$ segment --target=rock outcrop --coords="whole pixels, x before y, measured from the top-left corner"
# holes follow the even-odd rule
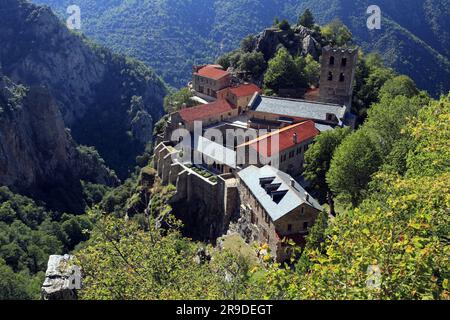
[[[41,289],[41,296],[43,300],[78,300],[77,290],[81,289],[81,273],[79,268],[72,263],[72,256],[68,255],[60,256],[62,255],[52,255],[49,257],[48,266],[46,272],[46,277]]]
[[[68,29],[53,13],[49,8],[35,5],[23,0],[1,0],[0,5],[0,67],[5,75],[15,82],[30,86],[41,85],[46,87],[61,112],[65,125],[72,129],[72,135],[78,143],[95,147],[110,166],[124,178],[134,166],[136,156],[143,152],[145,145],[152,137],[153,126],[163,114],[163,98],[166,93],[166,86],[151,70],[141,63],[125,57],[117,55],[99,46],[93,44]],[[142,99],[142,107],[137,115],[132,109],[132,100],[136,97]]]
[[[313,31],[302,26],[298,26],[292,30],[281,30],[277,28],[269,28],[260,33],[256,37],[255,50],[263,53],[266,61],[270,60],[281,46],[286,47],[291,54],[296,55],[300,53],[304,56],[309,54],[313,56],[314,59],[318,59],[321,51],[321,44],[313,37],[315,36]]]
[[[65,127],[60,111],[47,89],[40,87],[30,87],[18,86],[6,77],[0,75],[0,185],[5,185],[18,192],[25,194],[47,201],[49,195],[57,193],[63,197],[60,204],[53,206],[77,212],[84,210],[81,194],[82,190],[80,180],[113,186],[117,184],[118,180],[114,173],[108,169],[99,157],[78,147]]]

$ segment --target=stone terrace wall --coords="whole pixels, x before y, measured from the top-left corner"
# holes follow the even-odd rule
[[[155,149],[154,156],[154,166],[159,176],[164,184],[172,184],[176,186],[177,192],[170,202],[175,214],[184,224],[184,235],[197,240],[215,243],[217,238],[227,233],[230,221],[235,218],[238,212],[239,200],[236,182],[232,174],[217,176],[217,182],[213,182],[201,176],[189,168],[180,163],[173,161],[171,155],[175,152],[168,144],[163,142],[158,145]]]

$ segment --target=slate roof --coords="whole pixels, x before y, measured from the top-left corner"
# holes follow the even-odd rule
[[[278,220],[299,206],[306,203],[308,205],[318,210],[322,211],[323,209],[317,201],[311,196],[309,196],[309,201],[307,201],[307,192],[296,182],[294,182],[294,186],[291,186],[292,177],[289,175],[270,166],[265,166],[261,168],[254,166],[250,166],[237,173],[241,180],[249,189],[260,204],[270,216],[274,222]],[[276,203],[265,189],[261,185],[260,180],[265,178],[274,178],[270,185],[280,185],[275,191],[286,191],[280,202]]]
[[[312,119],[301,123],[294,124],[267,134],[250,141],[237,147],[249,146],[253,148],[259,153],[266,157],[271,157],[273,153],[277,154],[278,153],[291,148],[296,145],[308,140],[316,136],[320,133]],[[273,139],[279,145],[272,147],[272,143]],[[294,141],[294,135],[296,135],[297,144]]]
[[[340,120],[344,119],[346,112],[346,107],[340,105],[311,101],[274,97],[270,97],[257,94],[252,99],[250,103],[250,109],[254,111],[276,114],[285,116],[310,119],[315,120],[327,121],[327,114],[334,114]]]
[[[196,145],[196,151],[201,153],[212,159],[217,163],[226,165],[234,169],[236,168],[236,152],[223,146],[222,145],[212,141],[201,136],[199,136]]]

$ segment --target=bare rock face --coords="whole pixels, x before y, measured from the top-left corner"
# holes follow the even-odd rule
[[[45,86],[52,97],[62,116],[65,126],[72,130],[72,135],[78,143],[95,147],[110,166],[123,178],[128,174],[128,170],[135,166],[135,157],[143,152],[146,143],[152,140],[153,124],[158,121],[163,114],[163,99],[166,93],[166,86],[151,70],[141,63],[123,56],[116,55],[104,48],[94,45],[68,29],[49,8],[36,5],[24,0],[1,0],[0,5],[0,67],[4,75],[9,77],[12,81],[29,86]],[[138,115],[131,111],[133,97],[140,97],[142,101],[142,109]]]
[[[153,132],[153,119],[149,113],[144,110],[140,110],[136,115],[131,122],[132,133],[135,138],[142,143],[146,144],[145,143],[152,140]]]
[[[303,40],[302,45],[302,54],[305,56],[309,54],[315,59],[317,60],[319,57],[320,50],[321,46],[320,45],[311,35],[307,35]]]
[[[313,58],[318,59],[321,48],[319,42],[314,38],[313,31],[303,26],[298,26],[291,30],[285,31],[274,28],[270,28],[265,30],[256,36],[256,51],[263,53],[266,60],[270,59],[274,56],[278,49],[282,46],[286,47],[290,53],[295,55],[301,52],[303,56],[310,54]]]
[[[43,300],[77,300],[77,290],[81,289],[81,273],[78,267],[72,264],[72,256],[68,255],[60,256],[62,255],[52,255],[49,257],[48,266],[46,272],[46,277],[41,289],[41,296]]]
[[[77,197],[77,192],[81,192],[80,180],[113,186],[119,182],[115,174],[108,169],[99,157],[82,151],[73,140],[69,132],[65,127],[60,111],[47,89],[40,87],[27,88],[23,86],[19,86],[0,74],[0,185],[8,186],[14,191],[39,198],[45,201],[45,193],[53,188],[60,190],[67,190],[66,194],[71,196],[65,202],[69,206],[61,209],[69,209],[75,212],[84,208],[82,204],[77,208],[77,202],[81,197]]]

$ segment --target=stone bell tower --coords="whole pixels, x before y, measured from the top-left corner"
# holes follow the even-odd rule
[[[357,63],[358,53],[358,49],[340,48],[335,48],[328,46],[323,48],[321,65],[320,88],[320,100],[324,102],[333,103],[344,105],[349,109],[351,105],[353,90],[353,82]]]

